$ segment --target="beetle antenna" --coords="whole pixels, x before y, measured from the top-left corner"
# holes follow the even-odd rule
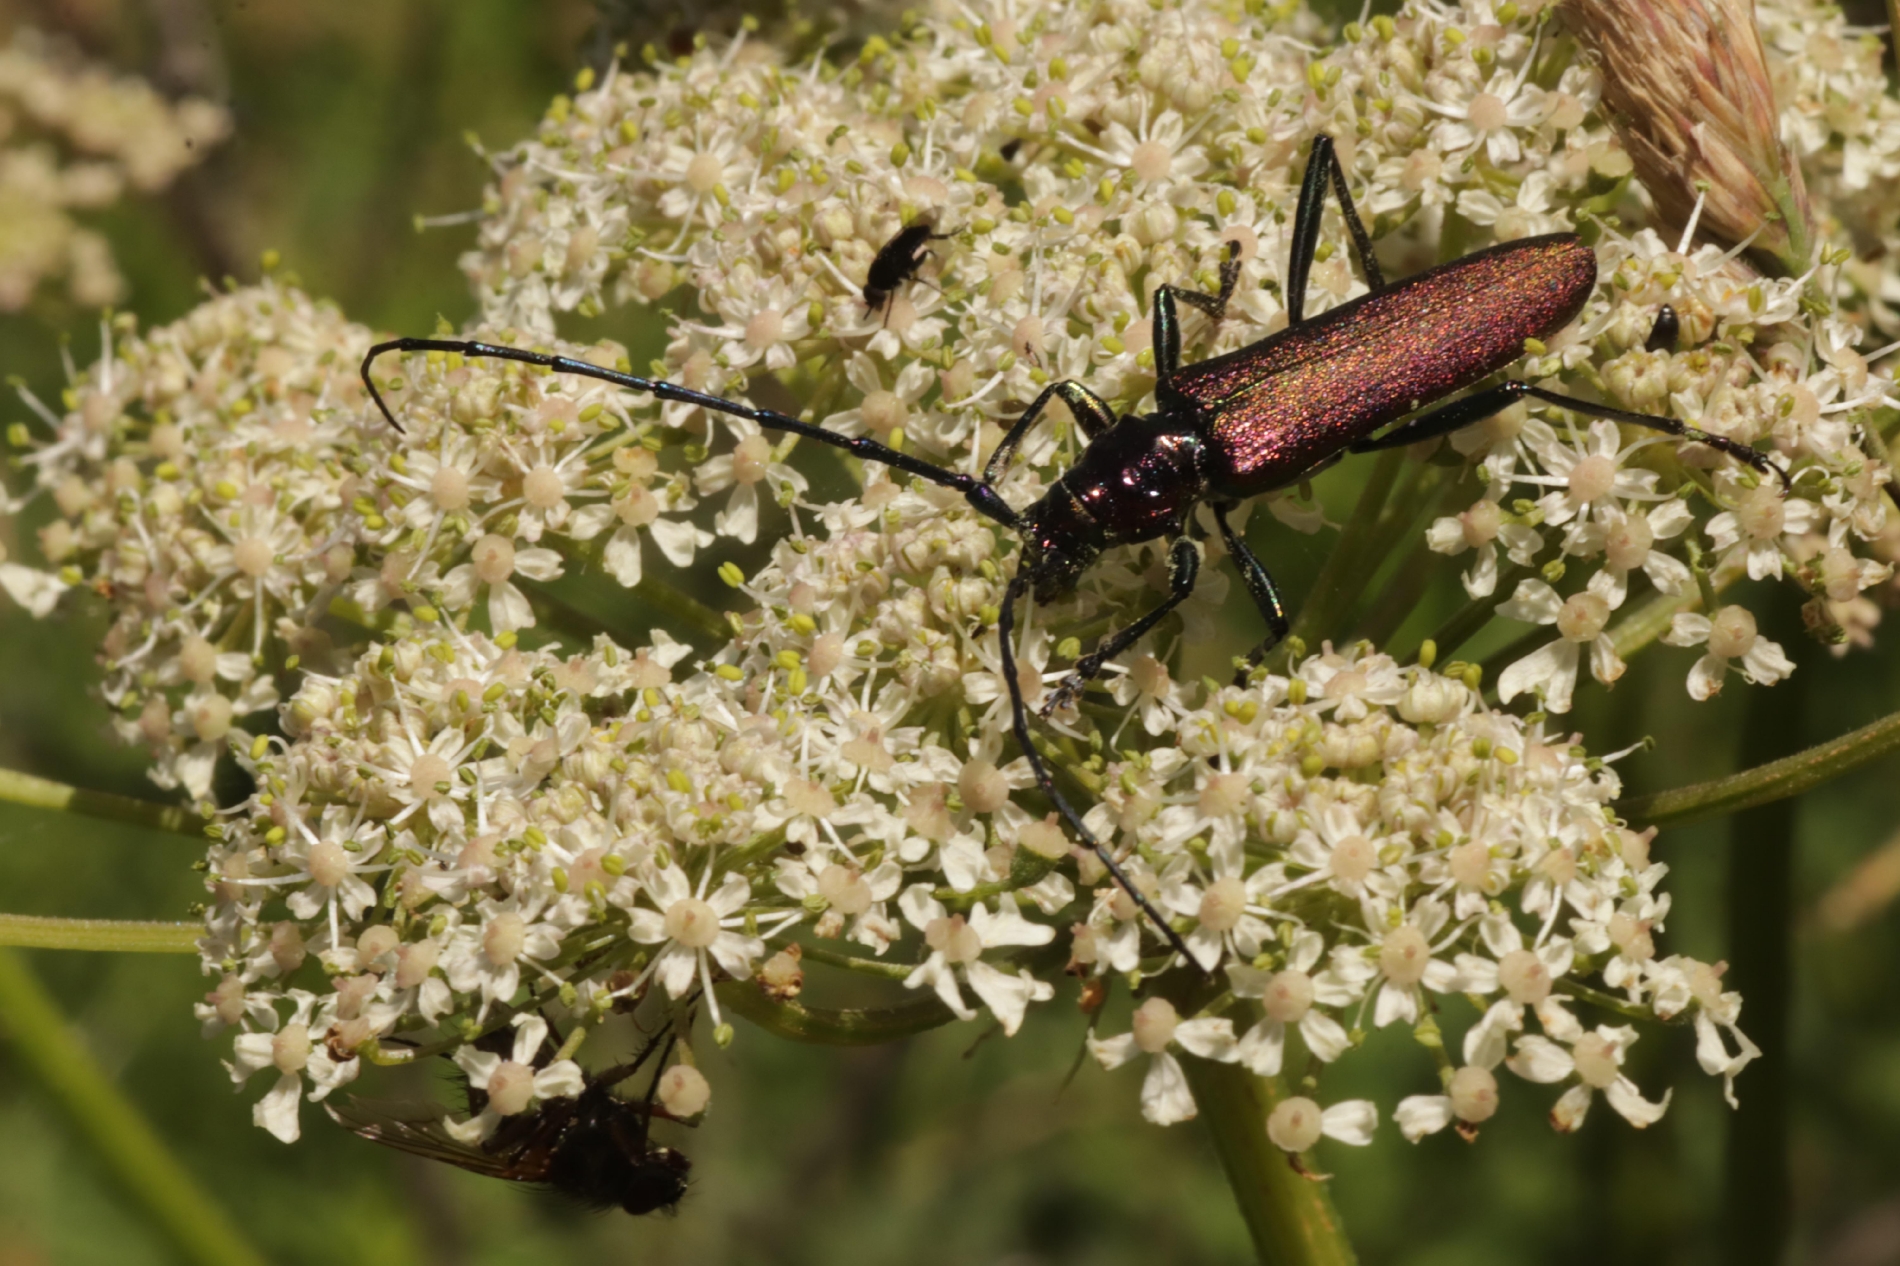
[[[380,342],[368,349],[359,373],[372,400],[393,429],[404,434],[371,374],[373,361],[390,352],[443,352],[468,357],[507,360],[601,381],[630,390],[652,394],[658,399],[691,405],[754,422],[767,430],[791,434],[841,449],[862,460],[873,461],[961,493],[975,510],[1005,527],[1020,531],[1022,519],[1002,498],[992,485],[976,477],[911,456],[867,437],[850,437],[775,411],[716,396],[661,379],[651,379],[567,357],[476,341],[409,337]]]
[[[1015,605],[1029,593],[1030,577],[1020,569],[1007,587],[997,624],[1003,674],[1012,705],[1012,729],[1030,765],[1037,784],[1083,843],[1098,857],[1114,880],[1187,963],[1208,974],[1182,938],[1148,896],[1138,888],[1105,845],[1097,839],[1058,788],[1032,740],[1028,713],[1023,698],[1013,646]]]

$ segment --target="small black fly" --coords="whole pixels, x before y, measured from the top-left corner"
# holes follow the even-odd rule
[[[903,228],[879,249],[870,266],[862,292],[868,313],[883,309],[888,322],[891,302],[897,290],[914,278],[929,255],[929,242],[936,240],[947,240],[953,235],[936,233],[932,222],[921,220]]]

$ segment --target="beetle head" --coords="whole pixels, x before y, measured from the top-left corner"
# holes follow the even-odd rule
[[[1019,570],[1029,578],[1038,601],[1046,601],[1071,594],[1083,573],[1091,566],[1104,547],[1099,526],[1088,516],[1060,482],[1041,500],[1024,511],[1021,529],[1025,543]]]

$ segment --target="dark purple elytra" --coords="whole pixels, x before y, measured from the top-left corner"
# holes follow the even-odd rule
[[[1240,350],[1177,369],[1168,387],[1181,404],[1213,416],[1210,437],[1222,456],[1209,484],[1216,495],[1243,498],[1287,485],[1349,441],[1367,436],[1422,406],[1474,384],[1523,356],[1526,339],[1547,339],[1569,324],[1581,310],[1597,280],[1595,253],[1571,233],[1504,243],[1394,283]]]
[[[1170,536],[1169,595],[1083,656],[1041,708],[1044,715],[1071,702],[1107,661],[1126,651],[1192,593],[1201,558],[1193,512],[1205,503],[1270,634],[1239,671],[1240,677],[1291,629],[1283,603],[1267,568],[1230,524],[1227,514],[1242,500],[1302,481],[1348,454],[1416,444],[1470,426],[1525,398],[1706,444],[1788,484],[1787,473],[1755,449],[1671,419],[1627,411],[1508,379],[1438,404],[1522,357],[1526,339],[1546,339],[1575,319],[1597,280],[1594,252],[1575,234],[1556,234],[1497,245],[1387,286],[1327,135],[1314,137],[1295,215],[1284,292],[1287,327],[1246,347],[1190,366],[1180,364],[1180,303],[1220,320],[1238,283],[1241,267],[1231,243],[1213,295],[1164,284],[1155,293],[1152,313],[1156,410],[1122,416],[1079,381],[1054,381],[1014,421],[980,478],[900,452],[867,437],[844,436],[785,414],[566,358],[465,341],[407,338],[376,345],[365,358],[363,375],[372,395],[395,426],[369,374],[369,363],[384,352],[437,350],[514,360],[599,379],[821,442],[961,493],[978,512],[1021,534],[1025,544],[998,618],[999,653],[1012,707],[1012,728],[1042,792],[1179,954],[1193,962],[1185,941],[1127,875],[1058,788],[1033,740],[1013,645],[1014,607],[1027,595],[1040,602],[1062,597],[1107,548]],[[997,488],[1025,434],[1059,397],[1090,443],[1039,501],[1019,511],[1006,504]],[[1308,319],[1303,304],[1330,187],[1368,286],[1368,294]],[[867,304],[914,275],[933,230],[914,223],[879,251],[864,290]]]

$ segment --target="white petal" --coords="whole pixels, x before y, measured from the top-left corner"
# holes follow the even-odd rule
[[[658,518],[646,529],[668,562],[677,567],[689,567],[698,548],[711,544],[715,538],[712,533],[700,530],[690,523]]]
[[[1496,608],[1497,613],[1511,619],[1534,624],[1553,624],[1562,606],[1562,600],[1551,586],[1541,580],[1525,579],[1520,581],[1512,597]]]
[[[1551,711],[1567,711],[1573,686],[1577,663],[1576,644],[1563,638],[1542,647],[1508,666],[1498,680],[1500,701],[1507,702],[1542,685],[1549,700],[1561,697],[1565,706],[1559,708],[1552,702]]]
[[[490,586],[488,613],[491,626],[497,634],[515,631],[534,626],[536,622],[531,605],[525,595],[512,583],[507,581]]]
[[[275,1085],[253,1108],[253,1122],[285,1143],[296,1142],[300,1135],[299,1112],[302,1090],[302,1080],[297,1074],[284,1073]]]
[[[739,932],[725,931],[719,934],[708,950],[716,963],[730,976],[741,980],[753,975],[754,963],[766,953],[763,939],[746,936]]]
[[[1786,655],[1779,644],[1759,635],[1754,644],[1743,657],[1744,676],[1753,684],[1769,685],[1786,678],[1794,671],[1795,665]]]
[[[1413,990],[1400,988],[1388,981],[1382,985],[1375,1004],[1374,1027],[1382,1027],[1397,1020],[1413,1024],[1417,1019],[1417,1003]]]
[[[664,916],[659,911],[642,908],[636,908],[630,912],[630,935],[633,940],[642,944],[655,944],[667,939]]]
[[[1699,701],[1704,701],[1720,692],[1729,660],[1709,653],[1699,658],[1693,666],[1687,680],[1687,690],[1691,697]]]
[[[698,959],[696,951],[677,944],[670,944],[661,954],[655,969],[655,977],[667,991],[669,997],[677,999],[685,994],[693,985],[698,975]]]
[[[1588,1086],[1576,1085],[1566,1091],[1552,1108],[1550,1118],[1553,1128],[1566,1133],[1574,1132],[1582,1126],[1594,1095]]]
[[[1143,1118],[1159,1125],[1168,1125],[1195,1118],[1197,1110],[1181,1067],[1172,1055],[1163,1052],[1153,1058],[1143,1084],[1141,1096]]]
[[[758,499],[756,487],[751,484],[738,484],[733,489],[725,509],[715,515],[714,525],[718,534],[734,538],[748,544],[756,540],[758,528]]]
[[[1507,1055],[1509,1034],[1522,1028],[1521,1006],[1505,998],[1493,1004],[1479,1021],[1467,1030],[1463,1044],[1463,1056],[1466,1064],[1488,1069],[1495,1067]]]
[[[1643,565],[1643,569],[1656,589],[1664,594],[1675,595],[1685,592],[1692,579],[1692,575],[1686,565],[1669,555],[1653,550],[1647,555]]]
[[[1377,1112],[1375,1104],[1370,1100],[1361,1099],[1341,1101],[1325,1108],[1322,1114],[1322,1133],[1327,1137],[1352,1146],[1365,1146],[1371,1142],[1377,1125]]]
[[[1672,1092],[1666,1092],[1660,1102],[1652,1103],[1644,1099],[1633,1082],[1627,1076],[1620,1076],[1604,1091],[1606,1099],[1614,1110],[1633,1126],[1643,1128],[1661,1119],[1666,1111]]]
[[[1121,1066],[1136,1054],[1138,1049],[1132,1032],[1103,1039],[1096,1038],[1091,1031],[1086,1040],[1088,1050],[1104,1068],[1112,1070]]]
[[[1241,1037],[1237,1050],[1238,1061],[1258,1076],[1276,1076],[1280,1071],[1283,1063],[1285,1026],[1283,1022],[1264,1018]]]
[[[1665,644],[1681,647],[1693,646],[1707,641],[1713,624],[1708,616],[1692,612],[1677,612],[1672,618],[1669,630],[1663,634],[1661,639]]]
[[[609,539],[602,556],[603,567],[620,584],[630,588],[638,585],[642,577],[641,538],[637,529],[622,525]]]
[[[1425,1136],[1440,1131],[1450,1124],[1453,1114],[1450,1097],[1441,1095],[1413,1095],[1401,1100],[1393,1116],[1407,1141],[1415,1143]]]
[[[996,1018],[1007,1036],[1014,1036],[1021,1024],[1029,1002],[1046,1000],[1053,997],[1053,986],[1046,982],[1037,980],[1024,969],[1012,975],[978,960],[965,966],[966,981]]]
[[[534,1093],[537,1099],[578,1097],[586,1086],[585,1077],[577,1063],[569,1059],[555,1061],[537,1072],[534,1078]]]
[[[946,911],[942,904],[934,898],[932,885],[925,883],[917,883],[906,889],[898,899],[899,910],[909,922],[920,931],[927,927],[933,920],[945,917]]]
[[[1518,1039],[1515,1052],[1505,1063],[1513,1073],[1529,1081],[1547,1084],[1563,1080],[1574,1071],[1574,1062],[1569,1051],[1558,1044],[1538,1035],[1528,1035]]]
[[[548,1026],[546,1020],[538,1014],[524,1013],[515,1017],[516,1034],[512,1052],[513,1062],[533,1067],[537,1062],[541,1048],[548,1035]]]
[[[453,1059],[475,1089],[488,1089],[488,1080],[502,1064],[502,1058],[493,1051],[484,1051],[472,1045],[457,1048]]]
[[[1231,1020],[1223,1017],[1202,1017],[1181,1022],[1175,1029],[1174,1041],[1184,1049],[1200,1057],[1218,1062],[1235,1062],[1238,1057],[1237,1047]]]
[[[515,572],[532,580],[543,581],[557,578],[563,574],[562,557],[554,550],[543,548],[532,548],[518,551],[515,557]]]
[[[1612,686],[1627,671],[1627,665],[1617,653],[1612,639],[1605,633],[1592,640],[1590,646],[1591,650],[1590,661],[1592,674],[1601,683]]]
[[[985,948],[1008,946],[1038,946],[1050,943],[1055,937],[1055,929],[1049,925],[1034,923],[1021,916],[1013,895],[1006,895],[998,899],[996,914],[992,916],[983,904],[974,905],[969,916],[970,926],[976,931]]]
[[[470,1146],[478,1145],[490,1135],[498,1125],[501,1118],[491,1109],[485,1109],[482,1113],[465,1121],[458,1122],[446,1116],[442,1122],[443,1129],[452,1139]]]
[[[56,575],[14,563],[0,563],[0,585],[16,603],[36,618],[43,618],[51,612],[61,595],[70,587],[58,579]]]
[[[904,981],[905,987],[914,989],[929,985],[949,1009],[964,1021],[973,1020],[977,1014],[964,1000],[954,974],[941,952],[936,952],[916,968]]]
[[[1300,1032],[1309,1052],[1324,1062],[1333,1062],[1351,1046],[1351,1037],[1347,1030],[1332,1017],[1315,1008],[1309,1010],[1299,1023]]]

